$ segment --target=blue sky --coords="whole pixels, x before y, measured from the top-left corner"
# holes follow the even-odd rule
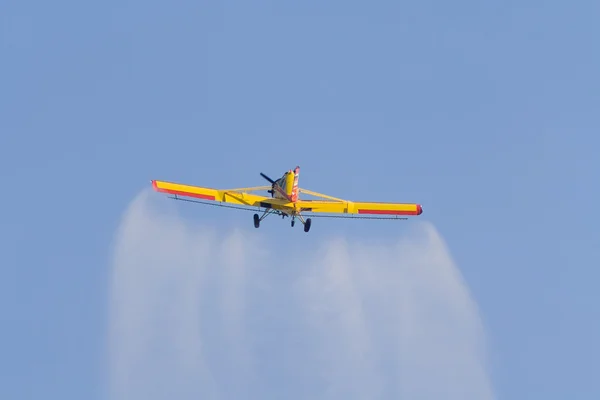
[[[135,0],[90,5],[77,2],[6,1],[0,8],[2,59],[0,66],[0,172],[3,182],[1,239],[3,258],[0,295],[3,319],[0,372],[2,398],[99,398],[105,384],[103,377],[110,250],[116,228],[129,202],[155,178],[231,188],[262,183],[259,171],[276,176],[300,164],[302,187],[356,200],[416,201],[424,205],[422,218],[433,223],[446,241],[479,306],[488,333],[493,384],[498,398],[596,398],[600,393],[596,377],[600,371],[600,317],[597,290],[600,234],[597,145],[600,122],[600,56],[596,43],[600,5],[596,2],[442,2],[286,2],[143,2]],[[260,227],[276,247],[300,241],[316,245],[323,238],[336,234],[367,241],[391,240],[406,229],[401,224],[376,221],[315,220],[309,236],[273,218]],[[251,214],[179,205],[185,215],[226,231],[240,225],[251,226]]]

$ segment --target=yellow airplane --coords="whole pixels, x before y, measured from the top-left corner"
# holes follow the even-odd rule
[[[382,219],[407,219],[403,216],[411,215],[415,216],[423,213],[422,205],[407,203],[361,202],[355,202],[337,198],[300,188],[298,182],[300,169],[297,165],[294,170],[286,171],[281,178],[274,180],[261,172],[261,176],[272,185],[222,190],[157,180],[151,180],[154,190],[158,192],[171,194],[174,199],[191,201],[206,204],[260,211],[264,209],[262,216],[254,213],[254,226],[258,229],[261,221],[271,214],[281,215],[283,219],[290,216],[292,228],[297,217],[304,225],[304,231],[309,232],[311,225],[311,218],[304,218],[303,214],[308,214],[313,217],[363,218]],[[300,193],[320,198],[315,200],[299,199]],[[271,196],[265,196],[252,193],[259,191],[267,191]],[[208,200],[215,203],[209,203],[198,200]],[[232,205],[222,205],[227,202]],[[355,217],[358,213],[362,216]]]

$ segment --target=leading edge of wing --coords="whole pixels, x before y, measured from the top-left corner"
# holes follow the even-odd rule
[[[270,198],[263,196],[247,193],[243,191],[222,190],[185,184],[156,180],[151,180],[153,189],[158,192],[171,194],[177,196],[182,196],[205,200],[237,204],[248,206],[258,206],[263,201]],[[245,188],[247,190],[254,188]]]

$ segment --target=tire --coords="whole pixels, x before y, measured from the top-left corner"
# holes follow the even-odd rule
[[[305,225],[304,226],[304,230],[305,232],[309,232],[311,225],[311,218],[308,218],[306,221]]]
[[[260,224],[260,219],[258,215],[259,214],[254,214],[254,226],[255,228],[259,228]]]

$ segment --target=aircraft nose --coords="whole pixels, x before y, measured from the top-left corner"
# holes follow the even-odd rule
[[[417,205],[417,215],[421,215],[423,211],[423,209],[421,205]]]

